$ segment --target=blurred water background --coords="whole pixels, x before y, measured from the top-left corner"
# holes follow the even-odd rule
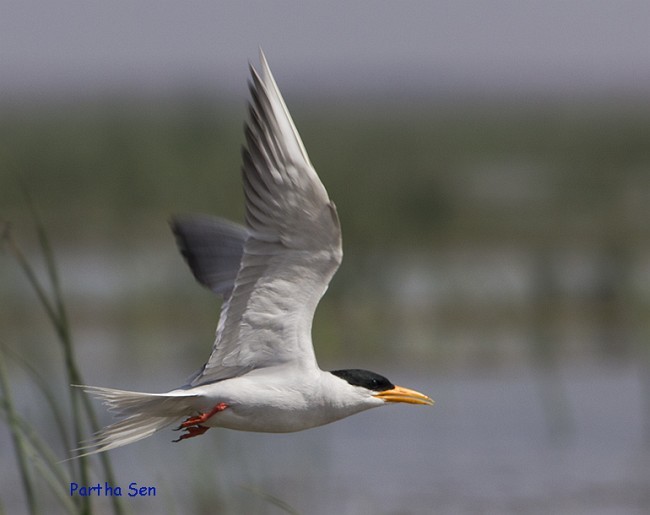
[[[25,183],[48,230],[57,257],[80,367],[89,384],[160,392],[180,384],[209,355],[219,302],[195,284],[176,249],[166,222],[173,213],[202,212],[243,220],[239,167],[245,104],[246,59],[254,62],[257,44],[262,43],[312,160],[339,211],[344,235],[344,261],[318,311],[313,329],[317,355],[323,369],[366,367],[428,394],[438,402],[433,409],[398,408],[375,410],[332,425],[295,435],[261,435],[212,430],[199,439],[170,446],[171,431],[112,453],[118,482],[158,486],[157,497],[127,501],[133,513],[281,513],[275,497],[303,514],[647,513],[650,509],[650,135],[650,71],[646,55],[648,8],[636,1],[612,12],[605,2],[550,3],[542,9],[505,1],[491,11],[474,2],[378,9],[372,3],[279,10],[255,3],[257,10],[199,6],[182,12],[170,5],[151,12],[120,4],[124,12],[94,7],[77,11],[72,1],[60,12],[4,4],[0,107],[0,216],[37,266],[42,267],[30,216],[19,183]],[[66,395],[63,364],[42,310],[9,254],[0,254],[0,343],[27,358],[48,377],[57,398]],[[10,371],[20,411],[48,441],[52,418],[23,370],[15,362]],[[0,426],[0,500],[7,513],[26,512],[6,429]],[[62,459],[68,452],[51,442]]]

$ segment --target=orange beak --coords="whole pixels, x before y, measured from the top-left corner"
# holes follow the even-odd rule
[[[374,395],[376,397],[388,402],[405,403],[425,405],[433,405],[434,401],[427,396],[423,394],[413,390],[398,386],[396,386],[392,389],[380,392]]]

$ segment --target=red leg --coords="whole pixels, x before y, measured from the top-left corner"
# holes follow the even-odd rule
[[[218,412],[225,410],[228,406],[226,403],[219,403],[212,408],[212,410],[207,413],[200,413],[196,416],[187,418],[176,430],[180,430],[182,429],[187,432],[172,442],[179,442],[183,440],[201,435],[207,431],[210,428],[201,424],[206,421]]]
[[[228,406],[227,404],[222,402],[214,406],[210,412],[206,413],[201,413],[194,417],[190,417],[181,424],[178,429],[187,429],[193,426],[199,426],[217,413],[226,409]]]

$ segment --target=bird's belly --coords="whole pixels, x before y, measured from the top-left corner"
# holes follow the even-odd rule
[[[335,420],[340,417],[328,419],[315,410],[287,409],[280,407],[268,407],[240,406],[234,405],[218,413],[205,422],[206,427],[221,427],[235,430],[256,432],[279,433],[295,432],[322,425]]]
[[[216,404],[224,401],[228,407],[208,419],[204,424],[210,427],[222,427],[235,430],[274,433],[296,432],[329,423],[351,414],[347,412],[341,411],[323,403],[321,399],[316,399],[298,392],[289,390],[282,391],[272,389],[265,391],[256,391],[254,395],[243,395],[241,391],[235,395],[221,395],[212,397],[210,402]],[[209,411],[210,407],[204,406],[200,411]]]

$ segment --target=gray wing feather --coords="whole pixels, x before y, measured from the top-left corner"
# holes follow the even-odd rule
[[[227,299],[232,292],[243,255],[245,242],[249,235],[249,231],[245,227],[219,218],[205,215],[175,216],[169,223],[176,238],[177,245],[197,281],[204,286]]]
[[[293,366],[313,369],[317,367],[311,341],[311,326],[315,309],[342,259],[340,227],[336,210],[310,161],[265,59],[261,53],[262,71],[261,75],[251,66],[250,101],[242,170],[248,235],[232,293],[223,304],[214,345],[209,360],[191,382],[193,386],[239,375],[251,369],[289,364]]]

